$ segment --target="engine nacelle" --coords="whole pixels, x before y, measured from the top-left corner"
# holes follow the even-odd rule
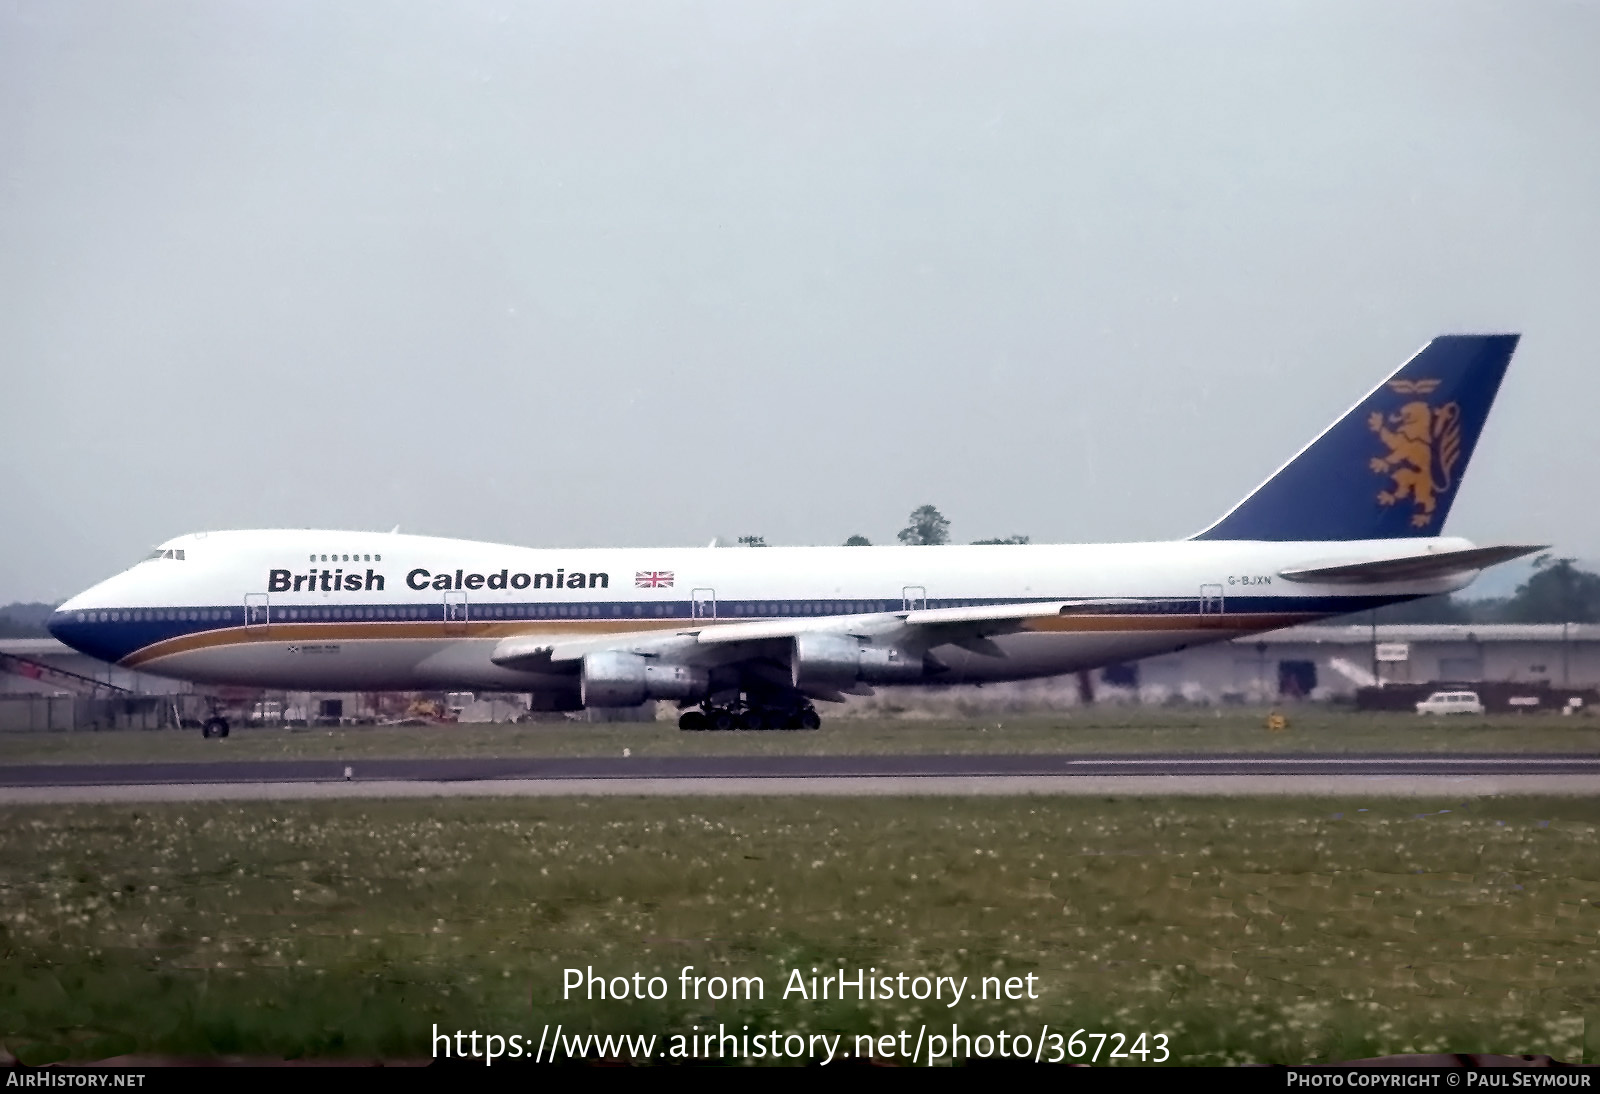
[[[709,694],[709,680],[707,670],[673,663],[661,663],[657,659],[619,651],[601,651],[583,657],[581,681],[581,697],[584,706],[609,707],[635,706],[651,699],[694,700]]]
[[[863,646],[854,636],[823,633],[808,633],[795,636],[791,653],[791,679],[797,690],[808,687],[845,688],[857,683],[890,683],[911,682],[922,678],[928,672],[924,657],[896,647]]]

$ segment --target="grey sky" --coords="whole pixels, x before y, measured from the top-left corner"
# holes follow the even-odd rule
[[[184,530],[279,526],[388,528],[536,545],[681,544],[759,532],[771,543],[889,542],[914,505],[939,504],[959,540],[1027,532],[1035,541],[1170,538],[1201,528],[1435,332],[1519,329],[1526,334],[1447,530],[1483,540],[1544,540],[1578,555],[1600,554],[1595,303],[1600,259],[1600,10],[1595,3],[923,3],[88,3],[0,2],[0,360],[6,395],[0,445],[0,600],[66,597]]]

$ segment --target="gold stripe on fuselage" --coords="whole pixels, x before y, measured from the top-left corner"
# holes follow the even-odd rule
[[[131,669],[171,655],[228,646],[270,643],[315,643],[384,640],[439,640],[494,639],[523,635],[632,633],[642,631],[674,629],[694,629],[703,624],[682,620],[640,620],[571,619],[542,621],[538,626],[526,621],[478,621],[454,623],[439,621],[346,621],[307,623],[274,623],[221,628],[171,638],[143,647],[118,662]]]
[[[219,628],[166,639],[138,649],[118,662],[126,668],[136,668],[166,657],[205,649],[268,643],[316,643],[396,640],[486,640],[522,636],[627,634],[652,631],[693,631],[720,624],[769,621],[748,619],[693,620],[691,619],[598,619],[475,621],[452,623],[440,621],[341,621],[310,623],[275,623]],[[1020,621],[1022,631],[1051,633],[1089,633],[1183,631],[1205,630],[1250,633],[1277,629],[1317,618],[1317,613],[1262,613],[1252,614],[1134,615],[1130,614],[1076,615],[1034,618]]]

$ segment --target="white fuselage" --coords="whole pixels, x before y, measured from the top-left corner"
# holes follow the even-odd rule
[[[1133,544],[895,547],[534,549],[420,536],[337,531],[267,530],[203,533],[174,538],[161,552],[61,605],[51,629],[77,648],[128,667],[204,683],[310,690],[451,689],[570,694],[576,686],[570,670],[508,668],[490,661],[497,644],[517,636],[548,636],[554,641],[612,635],[657,635],[736,622],[1052,601],[1103,601],[1091,612],[1040,619],[994,639],[999,655],[952,644],[931,651],[948,670],[936,682],[955,683],[1047,677],[1464,587],[1473,574],[1379,583],[1311,584],[1284,579],[1281,571],[1354,558],[1383,558],[1401,549],[1393,540],[1288,543],[1202,540]],[[1469,546],[1463,539],[1408,542],[1407,552],[1431,543],[1444,551]]]

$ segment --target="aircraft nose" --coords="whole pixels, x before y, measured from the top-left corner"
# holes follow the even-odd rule
[[[82,637],[77,633],[79,628],[74,626],[74,613],[57,608],[46,620],[46,628],[53,637],[76,650],[82,652],[78,640]]]

